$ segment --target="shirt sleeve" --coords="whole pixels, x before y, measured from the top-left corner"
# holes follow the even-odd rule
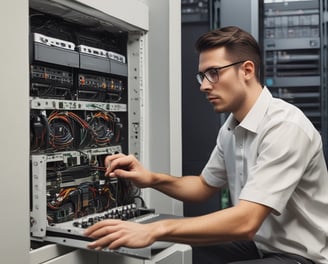
[[[298,125],[292,122],[285,121],[270,128],[261,136],[257,151],[258,155],[255,165],[249,169],[248,179],[238,199],[248,200],[274,208],[277,214],[281,214],[295,189],[302,177],[309,161],[308,149],[310,149],[311,139],[311,135],[305,131]]]
[[[217,144],[214,148],[206,165],[202,171],[202,175],[207,184],[214,187],[221,187],[227,184],[227,176],[225,164],[224,157],[220,140],[223,136],[222,135],[222,129],[221,129],[218,136],[217,140]]]

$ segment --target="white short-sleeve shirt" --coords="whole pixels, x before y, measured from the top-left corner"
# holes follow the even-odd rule
[[[298,108],[272,96],[265,86],[260,96],[245,118],[238,124],[231,114],[220,130],[217,139],[217,143],[208,162],[201,173],[208,185],[220,187],[228,184],[231,196],[232,203],[236,204],[240,199],[259,203],[273,208],[273,213],[268,216],[257,233],[254,239],[260,250],[272,252],[287,252],[301,255],[314,260],[318,263],[328,263],[328,175],[323,153],[321,137],[312,124]]]

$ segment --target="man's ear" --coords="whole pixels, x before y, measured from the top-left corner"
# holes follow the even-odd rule
[[[254,78],[255,72],[255,66],[253,62],[249,60],[248,60],[243,63],[242,68],[244,72],[244,76],[246,80],[251,80],[249,79]]]

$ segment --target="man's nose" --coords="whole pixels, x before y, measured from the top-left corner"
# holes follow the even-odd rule
[[[212,88],[212,84],[205,78],[201,81],[203,82],[200,84],[200,91],[204,91],[203,92],[210,90]]]

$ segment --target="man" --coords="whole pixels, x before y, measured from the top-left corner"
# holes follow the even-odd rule
[[[260,85],[260,51],[257,43],[251,35],[236,27],[227,27],[206,33],[197,40],[196,47],[199,53],[199,72],[196,76],[202,90],[216,112],[230,112],[231,114],[220,130],[211,156],[200,176],[175,177],[147,170],[131,155],[127,156],[120,154],[106,157],[107,170],[106,174],[110,177],[119,177],[131,180],[140,188],[151,187],[180,200],[193,202],[204,201],[224,186],[229,185],[233,207],[202,216],[189,218],[160,221],[148,224],[140,224],[115,220],[106,220],[98,223],[86,230],[86,235],[97,240],[89,244],[90,248],[101,248],[107,246],[112,249],[122,246],[133,247],[144,247],[158,240],[186,243],[194,245],[212,245],[217,255],[217,263],[328,263],[328,226],[327,222],[328,204],[328,175],[323,153],[320,135],[300,110],[282,100],[273,98],[268,89]]]

